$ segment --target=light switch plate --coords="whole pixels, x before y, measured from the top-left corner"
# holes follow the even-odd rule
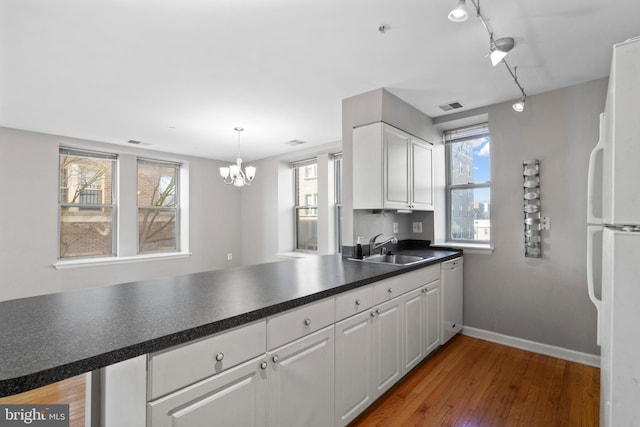
[[[422,231],[422,222],[414,222],[412,223],[413,227],[413,232],[416,233],[421,233]]]
[[[399,233],[399,223],[395,222],[393,224],[393,233],[395,234]]]

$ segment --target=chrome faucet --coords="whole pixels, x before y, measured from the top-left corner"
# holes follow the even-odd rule
[[[380,242],[376,243],[376,239],[381,236],[382,236],[382,233],[371,238],[369,244],[369,253],[370,255],[374,255],[375,250],[381,247],[390,242],[394,244],[397,244],[398,242],[396,237],[392,237]],[[385,253],[384,252],[384,247],[381,251],[381,254]]]

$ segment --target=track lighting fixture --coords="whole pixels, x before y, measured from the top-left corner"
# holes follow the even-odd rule
[[[468,20],[468,13],[466,9],[465,0],[459,0],[457,6],[449,13],[448,18],[451,22],[462,22]]]
[[[505,58],[509,52],[513,49],[515,42],[512,37],[505,37],[494,39],[493,33],[480,9],[480,0],[469,0],[476,10],[476,15],[481,21],[489,36],[490,56],[491,61],[494,68],[498,63],[503,63],[519,89],[522,95],[520,100],[513,104],[514,110],[520,112],[524,111],[524,106],[527,95],[524,89],[517,79],[517,67],[511,68]],[[460,22],[465,21],[468,17],[465,5],[465,0],[459,0],[457,6],[448,14],[448,19],[454,22]]]

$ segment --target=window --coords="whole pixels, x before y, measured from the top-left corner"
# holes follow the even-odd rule
[[[175,163],[144,159],[139,158],[137,162],[137,194],[138,216],[138,253],[165,251],[175,251],[179,250],[178,227],[179,202],[178,191],[178,181],[180,165]]]
[[[491,188],[490,165],[490,135],[488,125],[484,123],[479,125],[447,131],[444,136],[446,146],[447,168],[447,236],[448,241],[484,243],[490,243],[490,192]]]
[[[337,254],[342,252],[342,153],[337,153],[332,156],[334,161],[334,181],[335,187],[334,191],[336,215],[335,219]]]
[[[86,151],[62,147],[59,150],[59,190],[58,194],[59,218],[58,259],[66,258],[115,255],[116,242],[115,221],[115,189],[114,174],[117,155]]]
[[[317,206],[318,194],[317,171],[317,161],[315,159],[292,163],[294,173],[295,193],[295,228],[296,250],[317,251],[318,241],[318,234],[317,230],[318,220],[318,211]]]

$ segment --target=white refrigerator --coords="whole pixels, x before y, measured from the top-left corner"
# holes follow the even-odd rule
[[[587,218],[588,226],[587,255],[587,271],[588,293],[598,312],[598,343],[601,347],[601,382],[600,427],[640,426],[640,36],[614,46],[605,110],[600,119],[600,138],[590,157],[589,165]],[[599,300],[594,287],[594,247],[601,233],[602,247],[602,286]],[[601,164],[602,187],[602,201],[596,197],[596,169]]]

